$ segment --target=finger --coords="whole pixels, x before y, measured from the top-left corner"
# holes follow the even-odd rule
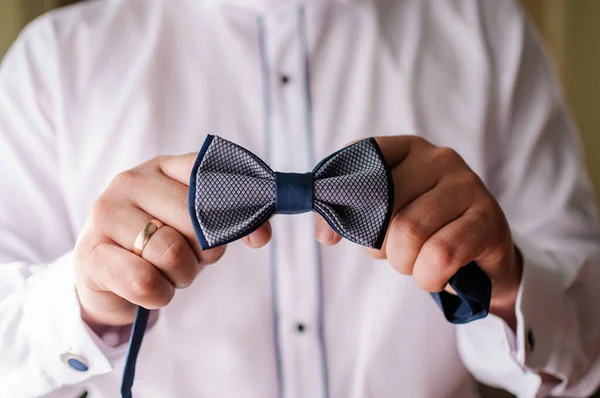
[[[451,183],[458,174],[459,184],[463,187],[467,188],[469,183],[478,183],[478,177],[470,169],[458,154],[454,150],[447,148],[432,147],[428,150],[411,152],[402,163],[392,170],[392,174],[394,182],[395,192],[394,210],[398,211],[426,192],[432,190],[435,186],[441,182],[442,178],[450,178]]]
[[[413,276],[420,288],[432,292],[438,292],[444,289],[449,279],[463,266],[478,258],[485,250],[491,233],[489,224],[480,211],[467,211],[464,215],[442,228],[426,241],[418,255],[413,270]]]
[[[405,160],[410,153],[412,151],[416,149],[430,148],[435,147],[427,141],[420,137],[412,135],[401,135],[397,136],[390,136],[374,137],[380,149],[387,164],[390,168],[394,168]]]
[[[173,284],[177,288],[185,288],[192,284],[198,273],[204,266],[204,264],[199,264],[196,255],[186,239],[176,230],[166,225],[164,225],[153,234],[148,241],[142,253],[142,257],[160,270]]]
[[[188,208],[188,187],[181,183],[153,169],[141,168],[122,173],[119,177],[120,181],[116,181],[117,186],[113,189],[119,192],[111,192],[108,199],[118,203],[125,198],[132,204],[180,232],[189,242],[200,262],[209,262],[214,255],[201,250],[193,227]]]
[[[340,242],[342,238],[338,233],[336,233],[320,214],[316,213],[315,216],[315,235],[318,242],[324,245],[330,246],[336,244]]]
[[[156,162],[161,172],[170,178],[188,187],[191,173],[198,154],[199,153],[189,153],[178,156],[166,156],[157,158]]]
[[[193,249],[186,238],[173,228],[165,224],[154,233],[144,248],[141,256],[162,271],[175,287],[182,288],[190,285],[201,268],[199,261]],[[133,251],[133,245],[137,237],[154,217],[137,207],[110,203],[108,209],[104,209],[103,214],[97,214],[97,206],[93,215],[95,219],[101,218],[101,222],[105,225],[103,229],[104,235],[126,250]]]
[[[242,238],[242,242],[248,246],[252,248],[259,248],[263,247],[271,240],[272,234],[272,229],[271,225],[268,220],[266,223],[259,228],[248,235]]]
[[[443,180],[431,190],[422,195],[402,209],[393,217],[388,235],[388,244],[386,248],[387,257],[391,265],[399,272],[406,275],[412,274],[412,270],[416,259],[423,245],[434,233],[462,215],[467,209],[472,197],[475,193],[473,187],[467,186],[469,178],[460,177],[448,178]]]
[[[100,290],[109,291],[133,304],[143,307],[150,310],[162,308],[168,304],[174,296],[175,288],[167,278],[155,267],[146,260],[115,244],[105,242],[96,246],[90,254],[91,264],[95,265],[86,268],[86,277],[90,280],[94,281]]]

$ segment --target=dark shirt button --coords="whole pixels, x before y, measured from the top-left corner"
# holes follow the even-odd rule
[[[534,350],[535,342],[533,332],[531,328],[527,330],[527,345],[528,351],[532,351]]]
[[[296,326],[296,330],[298,333],[302,333],[304,332],[306,328],[304,324],[302,323],[297,323]]]
[[[285,75],[281,75],[280,80],[283,85],[286,85],[290,80],[289,76]]]

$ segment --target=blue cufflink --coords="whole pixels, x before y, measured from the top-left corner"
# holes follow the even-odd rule
[[[84,372],[88,371],[89,367],[86,359],[81,356],[69,352],[61,354],[61,360],[68,366],[75,371]]]

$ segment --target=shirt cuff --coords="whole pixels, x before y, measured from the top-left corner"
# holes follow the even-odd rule
[[[513,242],[522,254],[523,272],[516,300],[515,311],[517,322],[515,333],[504,320],[492,314],[481,320],[460,326],[457,330],[457,337],[463,360],[479,380],[490,385],[504,388],[519,396],[534,397],[544,393],[545,389],[556,387],[542,385],[538,371],[542,370],[560,379],[560,375],[565,373],[564,357],[560,351],[561,344],[555,344],[564,336],[565,286],[568,286],[569,274],[552,255],[533,246],[527,240],[513,234]],[[513,379],[510,384],[505,381]]]
[[[507,346],[509,354],[523,372],[538,378],[536,396],[544,396],[562,391],[564,387],[561,382],[569,372],[568,355],[560,351],[570,345],[559,343],[564,339],[572,338],[567,332],[564,316],[569,313],[565,299],[565,292],[572,275],[551,253],[541,250],[530,244],[527,240],[513,234],[513,242],[522,254],[523,264],[523,272],[515,307],[517,325],[515,333],[502,319],[495,324],[502,329],[502,339]],[[537,374],[541,371],[558,379],[558,384],[544,385]]]
[[[564,305],[564,292],[569,283],[569,275],[552,255],[531,245],[524,239],[513,235],[513,241],[520,251],[523,259],[523,274],[517,297],[515,310],[517,322],[516,334],[506,324],[504,330],[515,360],[522,366],[529,369],[542,370],[552,373],[558,373],[561,368],[560,363],[561,354],[555,352],[560,345],[554,344],[561,339],[563,328],[562,316],[565,312]]]
[[[124,352],[122,347],[114,348],[107,344],[94,334],[81,318],[81,311],[75,288],[74,265],[72,251],[37,272],[28,278],[27,296],[23,308],[23,332],[27,334],[31,350],[28,360],[36,375],[43,379],[45,385],[51,390],[64,386],[77,384],[93,376],[104,374],[112,371],[113,367],[108,357],[115,357]],[[73,361],[69,365],[69,358],[75,358],[82,366]],[[22,380],[23,386],[32,381]]]

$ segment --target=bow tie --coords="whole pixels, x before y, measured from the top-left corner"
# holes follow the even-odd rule
[[[189,210],[197,237],[203,251],[238,240],[256,230],[275,214],[297,214],[312,211],[318,212],[333,229],[344,238],[366,247],[380,249],[387,231],[393,208],[394,187],[391,172],[375,139],[365,139],[340,150],[325,158],[309,173],[276,173],[257,156],[245,149],[220,137],[209,135],[201,148],[190,176]],[[443,292],[431,294],[449,322],[461,324],[485,317],[488,313],[491,296],[491,281],[473,261],[459,270],[449,281],[456,295]],[[136,360],[148,319],[148,311],[139,307],[131,334],[129,350],[125,366],[122,385],[122,397],[130,398]]]
[[[216,136],[208,136],[193,168],[190,183],[190,212],[197,236],[203,251],[242,238],[257,229],[275,214],[297,214],[314,210],[322,215],[335,231],[349,240],[367,247],[380,248],[385,237],[393,206],[393,182],[380,150],[374,139],[363,140],[331,155],[319,163],[311,173],[283,173],[275,172],[259,158],[238,145]]]

